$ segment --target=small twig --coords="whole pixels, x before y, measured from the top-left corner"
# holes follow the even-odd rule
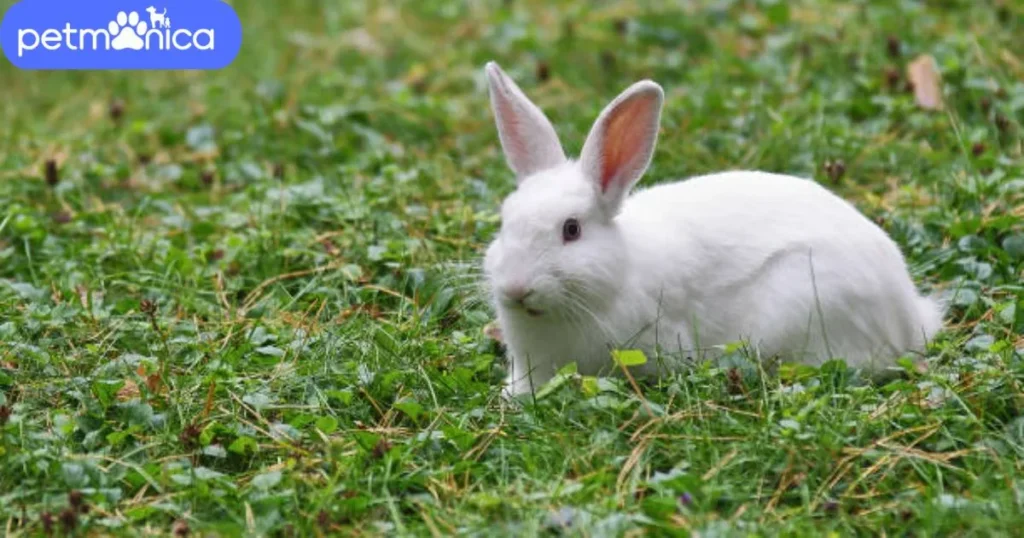
[[[720,460],[715,466],[710,469],[702,476],[702,480],[706,482],[719,473],[738,453],[738,449],[733,449]]]
[[[644,437],[636,446],[623,466],[619,474],[616,485],[616,489],[621,491],[628,475],[630,474],[651,442],[652,438]]]
[[[285,280],[307,276],[321,273],[339,268],[342,263],[336,261],[320,267],[281,274],[270,278],[262,282],[251,292],[247,296],[239,313],[243,316],[253,307],[266,288],[274,284]]]
[[[224,283],[223,272],[218,271],[213,278],[217,296],[225,310],[228,319],[231,319],[233,310],[227,299]]]
[[[649,416],[654,417],[656,416],[650,406],[638,385],[625,364],[620,361],[617,361],[623,372]]]

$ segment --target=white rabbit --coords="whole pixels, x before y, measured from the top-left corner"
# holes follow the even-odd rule
[[[629,193],[650,164],[658,133],[664,91],[648,79],[631,85],[600,113],[577,160],[567,159],[552,124],[495,62],[486,65],[491,103],[506,161],[515,174],[518,186],[501,205],[501,230],[485,252],[484,271],[512,363],[505,395],[534,391],[566,364],[575,360],[580,374],[592,375],[614,371],[610,350],[615,347],[707,358],[729,343],[746,342],[763,356],[815,365],[839,357],[854,367],[878,374],[906,352],[920,351],[942,326],[943,306],[917,292],[900,250],[885,232],[849,204],[812,180],[757,171],[732,171],[668,183]],[[657,364],[652,361],[632,371],[639,375],[656,374]]]

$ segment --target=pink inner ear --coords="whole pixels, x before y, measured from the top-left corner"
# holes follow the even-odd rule
[[[657,97],[641,94],[629,99],[614,109],[605,122],[603,141],[600,182],[602,191],[606,193],[613,180],[622,181],[631,178],[633,169],[643,164],[644,155],[650,134],[649,127],[655,123],[652,115],[657,110],[651,103]]]
[[[498,99],[498,105],[499,111],[502,121],[504,133],[510,146],[510,150],[514,151],[517,156],[525,152],[525,145],[519,132],[519,126],[513,105],[503,96]]]

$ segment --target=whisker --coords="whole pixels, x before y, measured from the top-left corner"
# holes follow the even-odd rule
[[[605,343],[614,344],[613,332],[608,325],[606,321],[602,320],[586,303],[585,298],[578,292],[570,288],[565,288],[565,294],[568,299],[571,310],[575,310],[577,314],[585,314],[593,323],[607,342]],[[581,323],[585,320],[580,318]]]

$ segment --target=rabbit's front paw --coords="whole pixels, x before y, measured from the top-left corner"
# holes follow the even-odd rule
[[[531,379],[527,376],[514,376],[510,375],[506,377],[502,391],[502,396],[508,400],[515,400],[520,399],[524,395],[533,393],[533,387],[531,383]]]

